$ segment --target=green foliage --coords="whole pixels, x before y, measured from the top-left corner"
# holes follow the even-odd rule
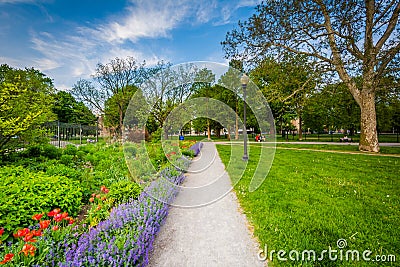
[[[110,127],[114,127],[118,128],[120,123],[121,116],[122,114],[122,119],[127,108],[132,97],[136,93],[137,87],[129,85],[119,91],[121,92],[116,93],[105,102],[105,110],[104,125]]]
[[[51,94],[54,90],[51,79],[35,69],[14,69],[4,64],[0,66],[0,152],[17,147],[19,142],[26,141],[24,142],[35,143],[45,141],[40,136],[41,129],[38,126],[54,117],[51,111],[53,100]]]
[[[331,85],[326,86],[320,91],[311,96],[308,104],[305,108],[303,113],[304,117],[304,122],[305,128],[310,128],[310,130],[314,130],[321,133],[323,130],[334,129],[341,129],[350,130],[353,136],[356,129],[359,129],[360,125],[360,109],[353,97],[343,83]]]
[[[41,154],[41,149],[40,145],[34,145],[36,146],[31,146],[26,149],[26,156],[29,157],[39,157]]]
[[[68,92],[63,91],[59,91],[54,97],[55,99],[55,103],[52,109],[57,116],[57,120],[61,122],[68,123],[78,123],[88,125],[92,125],[96,120],[96,116],[81,102],[77,102],[75,98]]]
[[[74,156],[72,155],[67,154],[63,154],[60,158],[60,163],[65,165],[68,166],[73,167],[75,164],[74,160]]]
[[[46,166],[46,170],[45,171],[47,175],[52,176],[57,176],[57,175],[66,177],[76,181],[80,181],[82,176],[82,171],[78,170],[77,169],[64,164],[59,164],[56,162],[52,162]]]
[[[71,216],[76,216],[80,208],[82,196],[82,190],[78,182],[63,176],[51,176],[42,172],[32,172],[20,166],[18,167],[4,167],[0,168],[0,225],[6,229],[8,233],[20,227],[26,227],[33,223],[31,217],[35,214],[47,212],[55,208],[61,208],[63,211],[67,211]]]
[[[38,145],[32,145],[28,147],[23,151],[19,154],[23,157],[30,158],[44,157],[50,159],[58,159],[61,155],[61,149],[49,144],[42,144]]]
[[[116,203],[122,203],[127,202],[134,199],[137,199],[140,194],[142,190],[140,186],[136,183],[129,181],[120,181],[115,183],[114,183],[110,186],[110,190],[108,194],[107,195],[108,198],[112,198],[114,199]]]
[[[155,143],[160,142],[163,134],[163,129],[161,128],[159,128],[151,134],[151,141]]]
[[[58,148],[52,145],[48,144],[44,144],[43,146],[42,144],[42,151],[41,155],[47,158],[52,159],[58,159],[61,155],[61,150]]]
[[[77,154],[77,150],[78,151],[76,146],[74,145],[67,145],[63,151],[63,154],[66,155],[71,155],[75,156]]]

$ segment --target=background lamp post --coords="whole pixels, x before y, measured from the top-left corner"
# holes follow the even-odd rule
[[[249,160],[248,159],[247,146],[247,135],[246,116],[246,88],[249,81],[249,77],[244,73],[240,79],[243,90],[244,108],[243,112],[244,116],[244,128],[243,132],[244,136],[244,154],[242,159],[245,161]]]

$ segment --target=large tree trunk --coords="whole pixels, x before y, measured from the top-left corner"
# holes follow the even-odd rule
[[[298,129],[299,131],[298,135],[299,134],[298,138],[301,142],[303,136],[302,133],[302,117],[300,113],[299,114],[299,125]]]
[[[365,90],[362,90],[360,96],[361,123],[361,132],[360,137],[359,148],[361,151],[378,152],[380,150],[378,141],[377,126],[376,117],[375,100],[375,96],[374,92],[369,92]]]
[[[211,140],[211,133],[210,122],[208,118],[207,121],[207,134],[208,140]]]

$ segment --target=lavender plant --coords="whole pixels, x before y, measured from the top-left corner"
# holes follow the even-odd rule
[[[184,175],[173,169],[165,169],[159,174],[163,176],[153,183],[144,190],[137,200],[122,204],[113,209],[108,219],[100,223],[88,232],[81,235],[79,239],[76,243],[65,244],[65,261],[58,264],[59,267],[76,266],[146,266],[148,263],[148,257],[155,237],[168,213],[169,204],[174,198],[178,192],[177,185],[181,183],[184,179]]]
[[[198,142],[196,143],[189,148],[191,150],[194,152],[194,156],[197,156],[200,152],[201,148],[203,147],[203,143],[202,142]]]

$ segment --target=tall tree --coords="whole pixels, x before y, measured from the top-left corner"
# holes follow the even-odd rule
[[[85,106],[82,102],[78,102],[71,94],[71,93],[63,91],[58,91],[54,96],[54,104],[52,110],[57,116],[57,118],[60,122],[71,123],[78,123],[87,125],[91,125],[96,121],[96,117],[89,108]]]
[[[23,70],[12,68],[4,64],[0,66],[0,153],[13,147],[13,141],[17,138],[26,142],[36,142],[35,138],[40,136],[40,125],[55,116],[51,111],[53,100],[52,95],[54,91],[52,80],[39,71],[32,68]]]
[[[256,68],[251,71],[251,76],[261,90],[268,101],[275,108],[280,108],[280,110],[276,110],[277,119],[280,123],[282,128],[287,122],[283,120],[283,115],[294,112],[299,123],[298,132],[300,141],[302,138],[303,110],[307,103],[308,99],[315,91],[318,74],[310,62],[308,62],[304,56],[298,55],[285,54],[281,59],[268,58],[264,59]]]
[[[216,91],[212,89],[212,86],[215,82],[215,74],[210,70],[206,68],[202,68],[204,69],[199,70],[196,76],[192,88],[196,92],[192,94],[192,97],[196,98],[197,97],[204,97],[208,99],[212,98]],[[209,117],[204,120],[200,120],[197,122],[202,122],[200,121],[206,122],[207,134],[208,141],[209,140],[211,140],[211,136],[212,122]],[[208,102],[207,100],[207,104],[208,106]]]
[[[239,22],[239,27],[228,33],[223,44],[227,57],[244,60],[254,60],[263,56],[267,53],[279,53],[284,51],[307,56],[321,64],[321,68],[325,68],[335,73],[345,84],[359,106],[361,111],[361,132],[359,150],[379,152],[379,146],[377,132],[375,99],[377,90],[381,87],[381,80],[389,73],[398,72],[398,68],[400,45],[400,28],[399,23],[400,1],[396,0],[367,0],[363,1],[355,0],[344,1],[340,0],[290,0],[288,1],[270,1],[263,3],[258,6],[254,15],[245,22]],[[363,79],[359,85],[355,80],[358,75]]]
[[[129,85],[124,89],[124,93],[120,92],[114,95],[107,99],[105,103],[104,114],[104,126],[113,128],[118,129],[120,122],[120,107],[124,115],[126,111],[130,100],[135,93],[138,87]]]
[[[146,62],[138,63],[133,57],[128,57],[125,59],[116,58],[105,64],[99,63],[96,68],[96,72],[94,78],[100,86],[96,88],[91,81],[85,80],[79,80],[74,86],[72,92],[75,97],[79,100],[89,104],[92,107],[96,108],[99,112],[104,113],[105,101],[117,94],[118,98],[115,103],[117,107],[118,121],[117,133],[122,134],[122,128],[124,116],[124,108],[127,104],[126,102],[128,98],[126,97],[130,92],[128,89],[130,85],[139,85],[146,79],[147,71],[144,67]]]
[[[239,97],[239,93],[242,86],[237,78],[237,71],[232,66],[228,71],[221,76],[218,83],[226,88],[230,88],[234,91],[228,90],[224,90],[223,101],[234,109],[236,114],[235,123],[235,140],[239,140],[239,103],[240,105]],[[236,61],[232,61],[229,65],[242,68],[241,62]]]
[[[305,127],[320,132],[325,129],[339,129],[350,130],[351,135],[353,135],[356,129],[359,129],[360,123],[360,109],[359,107],[345,85],[341,82],[336,84],[330,84],[325,86],[319,91],[314,93],[310,98],[303,112]]]

